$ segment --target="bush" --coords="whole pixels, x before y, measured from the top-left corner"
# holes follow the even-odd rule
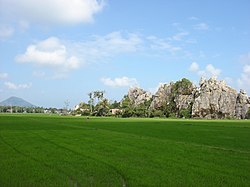
[[[192,82],[185,78],[181,79],[183,80],[178,81],[175,83],[174,84],[172,89],[172,93],[175,94],[177,94],[188,95],[192,93],[192,86],[193,88]]]
[[[149,115],[151,118],[156,117],[164,117],[164,115],[163,111],[159,110],[153,110],[149,113],[151,114]]]
[[[191,110],[189,109],[181,109],[179,113],[179,116],[182,118],[191,118]]]
[[[176,114],[174,113],[170,113],[168,117],[171,118],[177,118]]]
[[[125,109],[125,111],[124,109],[121,116],[124,118],[131,117],[132,117],[134,113],[133,110],[129,109]]]

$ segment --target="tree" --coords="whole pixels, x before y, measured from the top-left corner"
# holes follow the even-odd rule
[[[122,110],[122,117],[132,117],[134,114],[134,108],[133,110],[131,102],[130,100],[128,96],[129,95],[124,95],[124,96],[121,102],[120,106]]]
[[[97,113],[94,113],[98,116],[104,116],[108,115],[110,106],[108,99],[105,98],[100,101],[98,103],[95,108],[95,112]]]
[[[65,109],[68,110],[69,104],[70,103],[69,100],[65,100],[67,101],[64,101]]]
[[[69,104],[69,100],[65,100],[67,101],[64,101],[64,105],[65,105],[63,112],[64,115],[67,115],[68,111]]]
[[[120,108],[120,102],[117,102],[116,100],[112,103],[111,103],[110,107],[111,109]]]
[[[121,103],[121,108],[126,109],[126,108],[130,108],[131,107],[131,103],[129,98],[128,95],[125,95],[122,100]]]
[[[97,99],[97,103],[98,103],[104,99],[104,95],[105,91],[95,91],[88,93],[89,99],[88,104],[89,102],[90,108],[91,115],[92,115],[94,110],[95,104],[95,99]]]
[[[95,91],[93,92],[94,98],[97,98],[98,100],[98,102],[104,98],[104,95],[105,91]]]
[[[88,102],[90,106],[90,110],[91,114],[93,113],[93,109],[94,101],[93,93],[91,91],[89,94],[88,92],[89,100]]]
[[[176,94],[189,95],[191,94],[193,89],[193,85],[191,81],[185,78],[181,79],[183,80],[177,81],[177,82],[173,84],[172,91],[172,92],[175,96]]]
[[[121,117],[122,116],[124,118],[128,117],[132,117],[134,114],[134,113],[133,109],[127,108],[125,109],[123,109]]]

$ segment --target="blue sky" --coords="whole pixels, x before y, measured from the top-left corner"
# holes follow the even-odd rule
[[[201,76],[208,78],[213,77],[225,80],[231,86],[238,90],[243,87],[250,95],[250,0],[244,0],[221,1],[209,0],[200,1],[196,0],[187,1],[183,0],[170,1],[166,0],[128,0],[124,1],[116,0],[105,0],[101,1],[91,0],[21,0],[0,0],[0,101],[12,96],[21,97],[38,106],[51,107],[64,107],[64,101],[69,100],[71,107],[88,99],[87,93],[96,90],[105,90],[106,96],[112,100],[120,100],[130,86],[138,86],[152,92],[156,90],[160,83],[175,81],[185,77],[197,84]]]

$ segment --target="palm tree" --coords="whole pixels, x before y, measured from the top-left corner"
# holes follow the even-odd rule
[[[94,98],[97,98],[98,100],[98,102],[104,98],[104,95],[105,91],[95,91],[93,92]]]
[[[93,105],[94,101],[93,94],[91,91],[90,93],[88,93],[89,98],[90,98],[88,102],[90,106],[90,111],[92,115],[93,109]]]
[[[108,114],[109,110],[110,106],[109,108],[110,105],[108,99],[104,98],[106,99],[101,100],[96,106],[97,114],[99,116],[103,116]]]

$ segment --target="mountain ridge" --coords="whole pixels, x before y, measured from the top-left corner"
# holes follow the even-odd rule
[[[4,100],[1,103],[0,101],[0,106],[12,106],[27,107],[36,107],[36,106],[25,100],[21,98],[14,96],[10,97],[8,99]]]

